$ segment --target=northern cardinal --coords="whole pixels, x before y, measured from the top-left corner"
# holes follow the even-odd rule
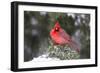
[[[73,40],[72,39],[70,35],[66,32],[65,33],[64,29],[62,29],[58,21],[57,20],[54,27],[50,32],[50,36],[54,43],[58,45],[69,45],[70,47],[78,52],[80,51],[80,49],[78,45],[79,44],[75,44],[77,43]]]

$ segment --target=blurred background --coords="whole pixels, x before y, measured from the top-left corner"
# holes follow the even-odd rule
[[[90,14],[86,14],[82,13],[84,14],[76,13],[65,13],[51,12],[47,12],[39,11],[41,12],[31,11],[24,11],[24,60],[25,62],[33,60],[35,60],[37,61],[41,59],[44,60],[63,60],[80,59],[89,59],[90,57]],[[71,47],[66,46],[62,47],[64,46],[54,46],[51,39],[49,34],[50,34],[51,29],[54,27],[56,19],[57,20],[58,20],[62,28],[77,42],[80,46],[80,53],[78,53],[75,51],[71,49],[69,48]],[[61,48],[64,48],[62,51]],[[61,18],[58,17],[61,16]]]

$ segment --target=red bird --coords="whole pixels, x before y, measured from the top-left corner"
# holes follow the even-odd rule
[[[50,32],[50,34],[51,38],[55,44],[60,45],[66,45],[66,44],[70,46],[71,48],[76,50],[78,53],[80,50],[80,49],[78,45],[79,44],[75,44],[77,43],[73,40],[72,40],[71,36],[64,31],[61,27],[58,21],[57,20],[54,27]]]

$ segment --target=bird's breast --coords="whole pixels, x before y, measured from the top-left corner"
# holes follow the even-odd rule
[[[68,43],[67,42],[67,40],[62,37],[59,33],[60,32],[51,32],[50,37],[51,35],[52,40],[60,45]]]

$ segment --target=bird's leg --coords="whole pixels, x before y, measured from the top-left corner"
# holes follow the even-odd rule
[[[54,41],[53,40],[53,45],[60,45]]]

